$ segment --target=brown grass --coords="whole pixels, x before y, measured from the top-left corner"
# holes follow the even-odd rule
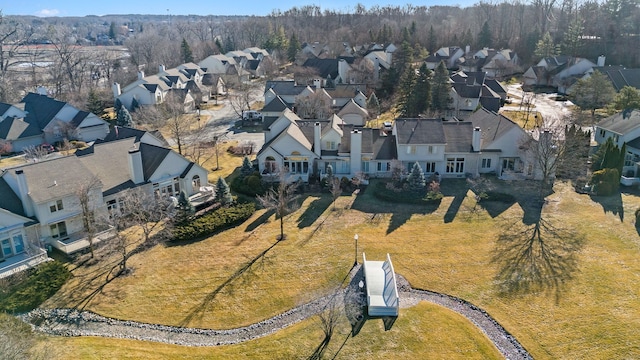
[[[501,114],[510,119],[519,125],[526,130],[531,130],[543,124],[543,118],[540,112],[532,111],[528,114],[523,110],[502,110]]]
[[[597,203],[586,195],[576,194],[568,183],[558,183],[542,211],[542,217],[559,227],[572,230],[586,239],[573,255],[577,260],[577,271],[559,287],[512,294],[500,293],[495,280],[500,265],[492,260],[497,254],[496,239],[506,228],[508,219],[521,219],[531,206],[528,199],[502,208],[492,216],[485,210],[473,211],[473,198],[462,193],[447,195],[432,213],[419,206],[379,203],[368,190],[356,198],[347,195],[338,199],[338,210],[332,211],[329,203],[316,196],[307,196],[301,209],[284,218],[287,240],[277,243],[278,223],[272,215],[265,224],[258,225],[263,212],[258,212],[243,225],[199,242],[172,247],[157,246],[131,258],[133,274],[110,282],[89,303],[87,308],[107,316],[156,323],[215,328],[230,328],[250,324],[282,312],[339,286],[353,263],[354,250],[353,235],[359,233],[359,252],[365,251],[369,259],[381,259],[390,252],[397,272],[406,277],[413,286],[458,296],[487,310],[537,358],[639,358],[637,339],[640,332],[640,261],[640,242],[632,220],[633,213],[640,205],[639,197],[623,194]],[[367,356],[377,357],[390,347],[395,357],[420,358],[430,350],[428,357],[447,358],[467,356],[451,353],[455,346],[439,344],[440,339],[428,337],[413,341],[385,332],[393,342],[379,345],[370,340],[359,345]],[[291,358],[287,349],[319,344],[319,333],[301,331],[305,323],[269,338],[282,349],[275,358]],[[71,306],[90,289],[81,290],[83,278],[96,271],[98,265],[74,270],[75,278],[44,306]],[[423,307],[403,311],[398,322],[416,323],[416,332],[421,333],[441,324],[441,320],[418,321],[432,315]],[[51,341],[105,351],[123,344],[115,340],[95,339],[55,339]],[[501,183],[501,192],[511,187],[515,194],[527,194],[523,183]],[[271,350],[254,342],[238,346],[252,353]],[[179,348],[173,353],[197,356],[207,350]],[[127,347],[160,349],[166,346],[131,342]],[[237,276],[233,275],[253,261],[253,265]],[[321,216],[306,216],[308,210]],[[350,345],[357,342],[357,337],[346,342]]]

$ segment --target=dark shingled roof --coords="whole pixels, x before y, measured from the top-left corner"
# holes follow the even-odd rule
[[[444,131],[442,125],[442,121],[438,119],[401,118],[396,120],[395,125],[397,133],[397,139],[398,143],[403,145],[408,144],[445,144],[446,142]]]
[[[120,126],[114,126],[103,140],[96,140],[96,143],[100,143],[135,137],[135,142],[140,142],[141,138],[145,135],[146,131],[133,128]],[[148,132],[162,142],[166,146],[170,146],[166,140],[158,130]]]
[[[144,180],[148,181],[149,179],[154,173],[161,164],[171,150],[170,149],[143,143],[140,143],[139,147],[140,149],[142,159],[143,167]]]
[[[74,117],[71,121],[70,123],[75,126],[78,127],[82,122],[90,113],[85,111],[79,111]]]
[[[10,104],[0,102],[0,115],[4,114],[12,105]]]
[[[613,84],[616,91],[620,91],[624,86],[630,86],[640,90],[640,69],[617,69],[599,68],[595,68],[598,70],[605,73],[609,78]]]
[[[457,122],[443,122],[442,124],[447,143],[445,149],[446,153],[464,153],[472,151],[472,137],[473,127],[471,123],[467,122]]]
[[[325,78],[330,77],[334,80],[338,75],[338,59],[329,59],[311,58],[304,61],[303,67],[308,67],[316,69],[318,73],[321,78]]]
[[[0,139],[9,140],[14,140],[31,136],[36,135],[40,135],[41,131],[35,126],[27,123],[21,119],[10,117],[0,122]]]
[[[275,96],[277,97],[275,98],[263,107],[261,111],[264,112],[281,112],[288,108],[290,108],[288,104],[279,96]]]
[[[618,134],[623,135],[636,128],[640,126],[640,108],[635,110],[627,110],[620,112],[601,121],[596,124],[597,127],[611,131]]]
[[[296,85],[295,81],[277,81],[267,81],[265,87],[265,92],[271,88],[277,95],[298,95],[308,87],[305,85]]]
[[[481,91],[482,89],[482,85],[468,85],[461,83],[453,83],[452,86],[458,95],[463,98],[469,98],[476,99],[480,98]]]
[[[484,84],[497,94],[507,94],[507,90],[500,83],[500,82],[494,79],[486,79],[484,83]]]
[[[495,112],[490,111],[484,108],[481,108],[470,116],[466,121],[472,123],[474,127],[479,127],[482,132],[482,137],[485,141],[483,143],[483,147],[495,141],[513,128],[519,128],[519,125],[518,125],[508,118]]]
[[[395,137],[383,135],[379,129],[365,128],[358,128],[358,130],[362,132],[362,154],[373,154],[373,159],[378,160],[389,160],[397,158],[397,153],[395,143]],[[343,137],[342,135],[339,151],[341,153],[349,153],[351,146],[351,131],[355,128],[351,125],[345,125],[343,129]]]
[[[66,103],[50,98],[45,95],[41,95],[34,93],[29,93],[20,101],[26,105],[24,110],[28,113],[25,121],[33,125],[37,126],[38,129],[43,129],[52,121],[55,116],[66,104]]]
[[[18,196],[6,182],[3,177],[0,177],[0,194],[3,194],[0,197],[0,208],[4,209],[12,213],[25,217],[27,216],[25,212],[21,201]]]
[[[96,144],[86,149],[76,151],[76,155],[82,163],[100,179],[103,185],[103,195],[107,196],[135,186],[135,184],[130,180],[128,151],[134,144],[134,138],[130,138]]]

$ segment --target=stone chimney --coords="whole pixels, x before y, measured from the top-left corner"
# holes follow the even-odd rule
[[[597,66],[599,67],[603,67],[605,66],[605,62],[606,58],[604,55],[600,55],[597,60]]]
[[[316,122],[314,126],[314,140],[313,149],[315,154],[319,157],[321,157],[321,126],[320,122]]]
[[[350,135],[350,172],[353,177],[356,174],[361,171],[362,153],[362,131],[358,129],[354,129]]]
[[[481,150],[481,142],[482,142],[481,138],[482,132],[480,127],[475,127],[473,131],[472,142],[472,151],[476,152],[480,152]]]
[[[139,184],[144,182],[144,175],[143,171],[141,154],[140,150],[138,146],[135,146],[128,150],[128,158],[130,174],[130,177],[134,184]]]
[[[145,75],[144,71],[140,70],[139,72],[138,70],[137,77],[138,75],[138,80],[140,80],[144,78],[145,76]]]
[[[121,88],[119,83],[118,82],[114,82],[112,86],[112,90],[113,92],[114,98],[116,98],[121,95]]]

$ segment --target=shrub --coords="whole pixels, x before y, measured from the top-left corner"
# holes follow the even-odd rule
[[[594,185],[596,194],[600,196],[607,196],[611,195],[616,192],[619,186],[620,181],[620,177],[618,169],[613,168],[606,168],[601,170],[595,171],[592,176],[590,182]]]
[[[408,190],[408,185],[404,184],[403,188],[398,188],[391,182],[380,181],[375,183],[374,190],[374,196],[379,199],[384,201],[398,203],[418,204],[437,203],[442,199],[443,195],[438,191],[431,192],[431,196],[420,197],[422,196],[416,196],[416,193]]]
[[[174,241],[180,241],[196,239],[205,237],[240,224],[250,217],[255,211],[255,203],[246,203],[224,208],[219,208],[198,218],[187,224],[177,226],[174,230]]]
[[[0,311],[11,313],[27,312],[37,307],[58,291],[71,275],[67,268],[61,263],[57,261],[50,261],[40,265],[31,271],[25,280],[1,290],[0,291]]]
[[[480,203],[481,202],[488,201],[492,201],[506,203],[514,203],[516,200],[514,196],[510,194],[493,191],[486,191],[488,192],[483,192],[478,195]]]
[[[640,208],[637,208],[635,212],[635,225],[636,227],[640,227]]]
[[[233,191],[246,195],[253,197],[257,195],[263,195],[265,191],[261,178],[260,174],[258,172],[254,172],[253,174],[245,178],[237,177],[232,181],[230,186]]]

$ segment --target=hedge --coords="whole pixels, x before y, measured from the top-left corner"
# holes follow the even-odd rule
[[[383,181],[379,181],[375,183],[374,192],[374,196],[379,199],[384,201],[396,203],[423,204],[438,204],[441,200],[443,196],[434,196],[433,199],[427,199],[426,194],[422,193],[420,194],[406,190],[396,191],[391,190],[386,187],[387,182]]]
[[[258,173],[256,173],[245,178],[237,177],[231,182],[230,187],[233,191],[253,197],[260,195],[264,195],[265,191],[261,178]]]
[[[67,268],[61,263],[57,261],[49,261],[38,266],[31,270],[29,274],[25,280],[9,286],[4,289],[0,290],[0,311],[11,313],[17,313],[26,312],[36,308],[58,291],[71,275]]]
[[[516,197],[510,194],[492,191],[487,191],[486,193],[485,191],[486,197],[481,198],[480,202],[486,202],[491,201],[507,203],[512,203],[516,202]]]
[[[205,237],[215,233],[235,226],[243,222],[251,216],[255,211],[255,203],[246,203],[237,205],[230,207],[222,207],[193,220],[192,222],[182,225],[177,226],[172,233],[174,234],[173,241],[179,241],[190,240]]]

